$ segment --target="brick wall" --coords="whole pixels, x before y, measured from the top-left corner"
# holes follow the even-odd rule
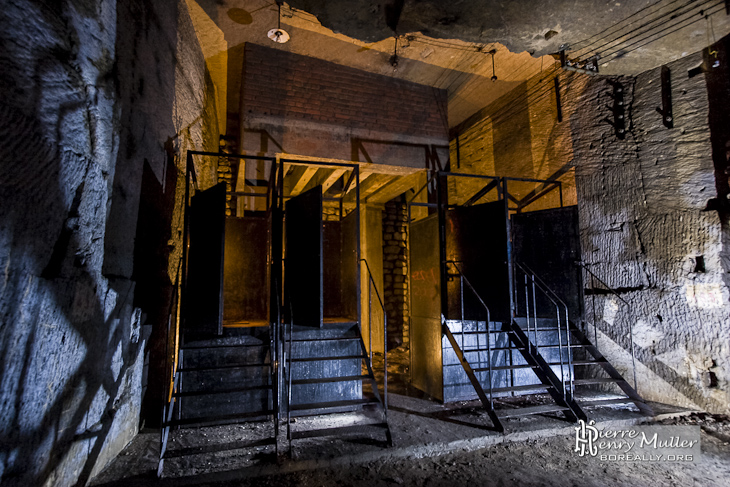
[[[398,134],[418,133],[424,135],[438,137],[443,135],[446,128],[446,114],[441,91],[434,88],[335,64],[314,58],[290,53],[281,50],[248,43],[245,48],[243,84],[243,102],[246,114],[264,114],[370,130],[381,130]]]
[[[244,151],[262,153],[286,152],[306,155],[419,167],[426,167],[426,151],[439,148],[444,164],[448,156],[448,128],[445,91],[422,85],[347,67],[305,56],[289,53],[277,47],[265,47],[249,43],[245,45],[241,106],[241,146]]]

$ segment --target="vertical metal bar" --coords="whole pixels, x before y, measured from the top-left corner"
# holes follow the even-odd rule
[[[512,244],[511,225],[509,211],[507,178],[502,178],[503,192],[504,200],[505,204],[504,209],[505,213],[507,240],[507,255],[508,273],[509,289],[511,290],[510,295],[510,306],[512,319],[516,316],[515,301],[515,293],[513,251]]]
[[[532,284],[532,288],[533,310],[534,315],[535,335],[535,346],[539,354],[539,344],[537,330],[538,322],[537,311],[536,288],[534,276],[533,275]]]
[[[629,306],[629,316],[630,338],[630,342],[632,357],[633,380],[634,384],[634,389],[638,394],[636,367],[635,351],[633,330],[634,326],[634,315],[633,310]]]
[[[562,123],[563,119],[562,108],[560,88],[560,83],[559,78],[557,75],[554,79],[554,84],[556,100],[557,121]]]
[[[490,329],[490,325],[491,317],[490,313],[489,308],[486,308],[487,314],[486,330],[487,332],[486,336],[487,340],[488,354],[488,369],[489,391],[490,407],[491,405],[493,409],[493,390],[492,380],[493,376],[492,365],[493,365],[492,358],[491,336]]]
[[[384,406],[386,417],[387,418],[388,401],[387,390],[388,373],[387,364],[387,316],[385,312],[385,308],[383,306],[384,328]]]
[[[591,274],[592,302],[593,325],[594,329],[594,344],[596,348],[600,350],[598,345],[597,324],[596,316],[595,295],[595,277],[591,271]]]
[[[436,178],[438,223],[439,231],[440,290],[441,314],[447,318],[448,312],[448,281],[446,265],[447,256],[446,241],[446,206],[448,202],[448,198],[446,192],[446,184],[445,177],[439,171]]]
[[[370,363],[372,364],[373,353],[372,346],[373,327],[372,312],[372,287],[370,273],[368,268],[368,312],[369,334],[369,347]]]
[[[566,398],[565,378],[564,369],[564,363],[562,345],[561,321],[560,316],[560,310],[557,302],[555,305],[557,322],[558,326],[557,325],[559,343],[558,346],[560,365],[561,374],[561,378],[563,398]]]
[[[456,134],[456,164],[457,168],[460,168],[460,135],[458,131]]]
[[[560,207],[563,208],[564,204],[563,197],[563,193],[562,182],[558,182],[559,195],[560,201]]]
[[[359,324],[361,334],[362,334],[361,285],[361,267],[360,263],[361,255],[361,223],[360,194],[360,173],[359,166],[355,165],[353,169],[355,176],[355,194],[356,200],[355,211],[357,212],[356,217],[356,226],[355,230],[357,243],[356,248],[356,272],[355,281],[356,279],[356,314]]]
[[[460,282],[460,302],[461,324],[461,334],[462,342],[461,346],[463,351],[465,348],[465,334],[464,325],[465,327],[464,320],[464,294],[463,290],[464,280],[463,275],[459,270]]]
[[[563,303],[565,314],[566,337],[566,341],[568,357],[568,378],[569,380],[571,399],[574,395],[574,373],[572,357],[571,338],[570,330],[569,311],[566,304]]]
[[[526,302],[525,301],[526,311],[527,333],[528,338],[530,335],[530,328],[531,330],[530,322],[531,320],[530,313],[529,296],[528,277],[525,272],[524,281],[525,286],[524,288],[525,292],[525,296]],[[537,336],[535,330],[535,343],[537,343]],[[532,346],[531,345],[528,339],[528,346]]]

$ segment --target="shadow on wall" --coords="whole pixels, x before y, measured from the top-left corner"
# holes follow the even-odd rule
[[[134,309],[135,286],[130,272],[114,273],[110,269],[131,270],[137,213],[137,209],[144,156],[160,157],[159,133],[175,134],[173,119],[178,11],[177,1],[152,8],[152,0],[81,2],[45,2],[38,0],[19,0],[0,12],[0,64],[4,72],[0,87],[0,132],[7,136],[0,150],[0,263],[4,273],[0,295],[0,480],[3,486],[56,485],[82,485],[136,434],[139,417],[143,355],[139,310]],[[124,233],[131,246],[105,246],[105,240]],[[175,189],[175,179],[167,178],[168,189]],[[109,201],[114,204],[108,221]],[[137,143],[146,137],[147,147]],[[147,107],[141,116],[140,103]]]

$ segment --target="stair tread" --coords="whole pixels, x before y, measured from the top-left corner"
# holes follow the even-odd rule
[[[212,366],[194,367],[185,367],[178,370],[178,372],[197,372],[202,371],[221,370],[241,368],[254,367],[271,367],[271,363],[255,363],[251,364],[237,364]]]
[[[554,388],[550,385],[540,384],[535,384],[533,385],[512,386],[506,387],[492,388],[492,393],[511,392],[525,391],[538,390],[545,390],[549,388]],[[489,388],[483,388],[485,392],[489,392]]]
[[[574,382],[577,385],[588,385],[593,384],[610,383],[625,382],[625,379],[603,378],[591,378],[587,379],[575,379]]]
[[[339,360],[343,360],[362,359],[367,358],[363,355],[346,355],[342,356],[336,356],[314,357],[291,358],[291,362],[303,362],[320,361]]]
[[[217,422],[222,421],[228,421],[269,415],[273,414],[273,410],[269,409],[252,412],[240,413],[202,417],[175,419],[163,424],[163,427],[167,427],[182,426]]]
[[[188,397],[212,395],[224,394],[257,390],[267,390],[272,389],[272,385],[268,384],[262,384],[260,385],[249,386],[212,390],[203,390],[189,391],[175,392],[172,397]]]
[[[290,341],[294,342],[311,342],[334,341],[355,341],[361,338],[358,336],[354,336],[352,337],[326,337],[322,338],[318,337],[308,338],[295,338]],[[290,340],[284,340],[288,342]]]
[[[596,406],[617,404],[621,404],[634,403],[635,401],[627,396],[622,398],[601,399],[597,400],[577,400],[578,404],[582,407],[589,406]]]
[[[491,371],[525,369],[530,368],[538,368],[538,365],[522,364],[515,364],[513,365],[497,366],[491,367]],[[571,362],[573,366],[591,365],[605,363],[605,360],[600,361],[588,360],[575,360]],[[482,372],[489,371],[490,367],[472,367],[473,372]],[[549,362],[548,365],[553,366],[561,366],[560,362]],[[568,362],[564,362],[563,365],[568,366]],[[455,366],[460,364],[451,364]]]
[[[337,408],[351,406],[371,404],[379,404],[379,401],[375,397],[369,398],[351,400],[323,402],[302,404],[294,404],[290,405],[290,410],[293,411],[316,410]]]
[[[525,407],[511,409],[495,410],[496,413],[499,418],[507,418],[524,416],[566,411],[571,410],[567,407],[556,404],[547,404],[549,405],[544,405]]]
[[[377,428],[388,429],[389,427],[387,422],[379,421],[374,421],[370,422],[364,422],[346,426],[336,426],[320,428],[304,429],[298,430],[291,428],[290,433],[292,439],[298,439],[305,438],[329,436],[346,434],[347,433],[360,432],[365,428]]]
[[[182,350],[203,350],[208,349],[231,348],[252,348],[256,347],[269,349],[271,344],[262,342],[263,343],[253,344],[249,343],[245,344],[216,344],[184,345],[179,348]]]
[[[372,377],[368,375],[351,375],[353,376],[348,376],[330,377],[320,378],[300,379],[292,380],[292,385],[316,384],[323,383],[341,382],[350,381],[360,381],[365,380],[372,379]]]

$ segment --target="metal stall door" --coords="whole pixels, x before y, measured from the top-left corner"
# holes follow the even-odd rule
[[[226,186],[224,182],[198,193],[192,198],[189,214],[189,250],[184,305],[185,327],[186,333],[197,333],[222,334],[224,265]]]
[[[526,265],[550,287],[567,304],[570,316],[576,318],[582,315],[582,283],[581,270],[576,264],[581,258],[577,205],[568,207],[536,211],[514,215],[512,219],[512,226],[515,261]],[[554,317],[554,305],[540,292],[537,296],[537,310],[540,317]]]
[[[463,293],[463,320],[486,320],[486,312],[476,296],[465,283],[463,291],[456,266],[470,283],[489,309],[492,321],[507,321],[511,320],[508,256],[507,221],[504,200],[465,207],[457,207],[446,211],[445,225],[446,245],[448,306],[445,312],[446,318],[452,320],[462,319],[462,291]]]
[[[295,324],[304,326],[321,327],[323,320],[323,233],[322,210],[323,202],[322,187],[318,186],[287,201],[285,215],[285,284],[288,303],[286,310],[288,320],[294,320]]]

